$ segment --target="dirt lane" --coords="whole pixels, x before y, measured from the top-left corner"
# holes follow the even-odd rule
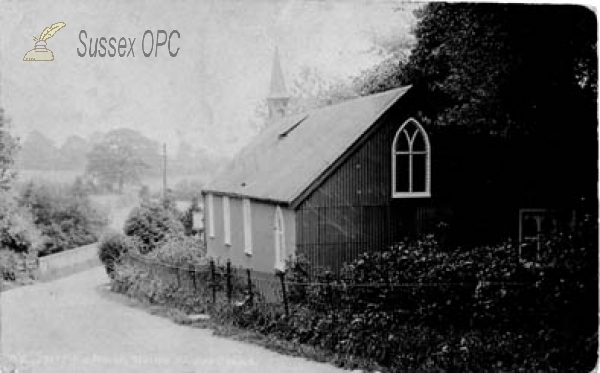
[[[151,315],[143,310],[127,306],[128,301],[124,297],[108,292],[108,280],[102,268],[95,268],[85,272],[52,282],[7,291],[2,294],[2,344],[4,355],[24,366],[24,371],[40,373],[125,372],[179,372],[183,373],[200,372],[335,372],[339,370],[331,366],[278,354],[256,346],[212,336],[210,331],[177,325],[167,319]]]

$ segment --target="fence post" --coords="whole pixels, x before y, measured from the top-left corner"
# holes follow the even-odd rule
[[[189,274],[192,278],[193,288],[194,286],[194,291],[197,291],[197,265],[193,264],[190,264],[189,267]]]
[[[253,305],[253,293],[252,289],[251,272],[249,268],[247,270],[247,282],[249,298],[250,305]]]
[[[282,294],[284,306],[286,317],[289,317],[289,308],[287,296],[286,292],[285,279],[285,272],[283,271],[278,272],[277,274],[280,278],[281,286],[282,290]]]
[[[212,297],[213,304],[216,304],[216,277],[215,264],[213,259],[210,260],[211,277]]]
[[[226,277],[227,293],[228,303],[231,303],[232,299],[232,292],[231,273],[231,263],[230,259],[228,259],[226,265]]]

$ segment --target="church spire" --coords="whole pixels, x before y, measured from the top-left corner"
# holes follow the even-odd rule
[[[279,118],[285,115],[287,104],[290,98],[286,90],[284,78],[281,66],[278,48],[275,47],[273,63],[272,69],[270,91],[267,100],[269,111],[269,119],[271,120]]]

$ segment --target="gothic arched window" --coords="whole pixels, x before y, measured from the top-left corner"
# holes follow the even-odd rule
[[[396,134],[392,146],[392,198],[413,197],[430,197],[431,179],[430,175],[431,153],[430,145],[428,137],[421,125],[415,120],[411,118],[402,124]]]

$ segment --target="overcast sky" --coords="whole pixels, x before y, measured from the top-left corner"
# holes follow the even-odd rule
[[[267,95],[274,47],[279,46],[284,73],[289,83],[302,66],[315,67],[325,78],[343,78],[353,75],[377,62],[381,57],[372,51],[372,37],[386,37],[390,35],[407,35],[414,22],[410,6],[401,11],[394,11],[401,3],[393,1],[240,1],[207,0],[203,1],[150,1],[0,0],[0,71],[2,75],[0,102],[13,120],[12,130],[21,137],[36,129],[45,133],[59,145],[69,135],[89,136],[95,132],[124,127],[136,129],[175,148],[181,137],[212,152],[231,155],[247,142],[257,131],[251,124],[257,103]],[[134,46],[135,58],[79,57],[76,50],[84,50],[78,36],[81,30],[86,30],[88,39],[97,37],[136,38]],[[180,48],[177,58],[170,57],[166,47],[160,49],[157,57],[143,57],[142,38],[146,29],[153,30],[178,30],[182,38],[172,40],[172,49]],[[38,37],[44,28],[61,20],[67,25],[48,40],[48,48],[54,52],[54,62],[23,62],[23,55],[34,47],[33,35]]]

